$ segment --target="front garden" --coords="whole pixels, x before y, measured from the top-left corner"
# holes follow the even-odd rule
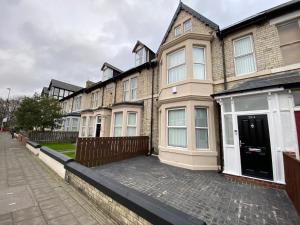
[[[50,143],[42,145],[45,146],[49,148],[65,155],[68,157],[73,158],[74,160],[75,156],[76,148],[76,144],[68,143]]]

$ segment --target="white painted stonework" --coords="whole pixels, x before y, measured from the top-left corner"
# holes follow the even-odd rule
[[[29,151],[30,150],[33,154],[37,156],[38,154],[39,156],[40,148],[35,148],[29,144],[27,142],[26,147]]]
[[[46,164],[62,178],[65,179],[65,175],[66,171],[63,164],[62,164],[54,159],[50,157],[46,154],[44,152],[40,151],[39,158]]]
[[[269,90],[254,92],[250,92],[232,95],[227,95],[216,97],[217,102],[220,104],[221,108],[223,149],[224,155],[224,173],[235,175],[242,176],[241,168],[240,149],[239,138],[238,121],[237,117],[240,115],[252,115],[267,114],[268,122],[270,137],[271,151],[273,174],[273,182],[284,184],[285,183],[283,159],[282,152],[287,151],[298,153],[298,146],[297,135],[294,112],[294,103],[293,96],[288,90],[278,89],[271,89]],[[253,95],[265,95],[267,98],[267,104],[266,109],[262,110],[236,111],[234,102],[237,97],[242,96],[250,96]],[[233,144],[226,143],[226,133],[224,117],[226,115],[232,115]],[[224,104],[225,99],[226,100],[231,102],[231,112],[226,112]]]

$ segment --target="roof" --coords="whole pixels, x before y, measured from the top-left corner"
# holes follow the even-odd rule
[[[149,62],[145,62],[145,63],[138,66],[134,67],[119,74],[107,80],[101,82],[101,81],[96,83],[96,84],[84,89],[84,91],[87,93],[88,93],[96,89],[104,86],[116,80],[122,79],[125,77],[137,72],[139,72],[142,70],[146,68],[148,69],[157,65],[157,62],[154,58],[153,60]],[[68,97],[67,95],[66,99]]]
[[[255,90],[278,87],[286,87],[290,88],[295,87],[300,87],[300,71],[295,71],[291,72],[286,72],[280,73],[270,76],[256,79],[243,82],[243,83],[239,84],[232,88],[215,94],[211,96],[218,96],[236,93],[238,93]]]
[[[142,46],[147,48],[147,49],[153,53],[154,53],[150,48],[140,41],[138,40],[135,45],[132,51],[133,53],[136,52],[137,47],[140,45],[142,45]]]
[[[51,79],[49,86],[48,90],[49,88],[50,90],[50,86],[52,86],[64,89],[75,92],[83,88],[75,85],[74,85],[61,81],[53,79]]]
[[[49,92],[48,88],[47,87],[43,87],[42,92],[43,93],[48,94]]]
[[[254,24],[270,19],[283,14],[297,10],[299,10],[300,6],[300,0],[293,0],[285,3],[266,10],[265,10],[245,19],[231,25],[222,29],[220,32],[223,35],[225,35],[232,32],[237,30],[248,26]]]
[[[210,20],[197,12],[193,9],[186,5],[180,1],[180,2],[170,23],[166,33],[165,34],[161,43],[161,45],[164,43],[168,36],[168,35],[170,32],[175,21],[181,10],[183,10],[187,12],[205,24],[213,29],[218,31],[219,30],[219,26],[215,23]]]
[[[105,66],[114,70],[118,72],[122,73],[123,71],[119,69],[118,68],[113,66],[110,64],[106,62],[105,62],[101,68],[101,70],[103,70]]]

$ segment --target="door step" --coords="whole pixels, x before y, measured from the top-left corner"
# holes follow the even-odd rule
[[[271,181],[255,179],[255,178],[246,177],[233,175],[228,174],[224,174],[225,178],[230,179],[228,180],[236,181],[240,182],[244,184],[251,184],[259,186],[262,186],[267,188],[280,189],[285,189],[285,185],[283,184],[275,183]]]

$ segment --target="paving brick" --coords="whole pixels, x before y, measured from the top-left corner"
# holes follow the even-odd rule
[[[132,159],[114,163],[95,168],[99,174],[112,178],[124,185],[146,194],[180,210],[203,220],[209,225],[216,224],[226,224],[231,225],[244,224],[283,224],[300,224],[300,219],[284,190],[271,189],[251,184],[243,184],[235,180],[229,180],[222,175],[215,172],[205,171],[193,171],[170,166],[160,163],[156,157],[137,157]]]

